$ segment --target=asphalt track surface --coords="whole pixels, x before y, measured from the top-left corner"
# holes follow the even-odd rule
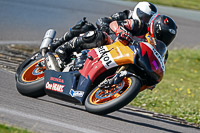
[[[42,0],[38,1],[32,0],[0,0],[0,19],[1,17],[0,26],[1,31],[0,34],[0,44],[10,43],[39,44],[44,35],[45,31],[50,28],[56,29],[57,33],[57,37],[61,36],[72,26],[79,20],[85,15],[90,22],[95,23],[98,18],[105,16],[109,16],[114,13],[120,11],[127,9],[131,9],[136,3],[130,2],[122,2],[119,0]],[[169,48],[182,48],[186,47],[191,48],[199,48],[200,44],[199,40],[200,36],[199,32],[200,30],[200,12],[196,11],[187,10],[158,6],[158,10],[160,14],[165,14],[170,16],[174,19],[178,26],[178,33],[176,38]]]
[[[22,96],[16,91],[15,84],[14,74],[0,69],[0,85],[1,83],[0,90],[0,122],[7,123],[19,126],[33,131],[45,133],[77,133],[81,132],[88,133],[162,133],[167,133],[171,132],[176,133],[197,133],[200,131],[198,129],[188,126],[182,125],[178,123],[166,120],[151,117],[140,113],[134,112],[128,109],[124,108],[104,116],[100,116],[92,114],[86,112],[84,106],[75,105],[51,98],[47,96],[37,99]]]
[[[105,133],[117,133],[115,132],[124,133],[146,133],[144,132],[152,133],[169,132],[182,133],[180,132],[189,133],[196,133],[200,132],[198,129],[188,126],[182,125],[176,122],[155,118],[147,115],[132,111],[126,108],[121,109],[105,116],[94,115],[86,112],[84,106],[80,106],[64,102],[47,96],[37,99],[22,96],[16,91],[14,73],[0,69],[0,122],[18,126],[37,132],[67,133],[65,132],[74,133],[79,132],[92,133],[96,133],[100,132]],[[0,43],[25,43],[30,44],[34,43],[36,44],[40,43],[45,31],[50,28],[57,30],[57,36],[61,36],[69,28],[83,16],[87,16],[89,21],[94,22],[98,18],[104,16],[108,16],[113,13],[125,9],[130,8],[130,3],[129,6],[125,4],[119,7],[118,4],[112,4],[106,1],[88,0],[42,0],[38,1],[30,0],[0,0],[0,19],[1,17],[0,26]],[[180,31],[175,41],[172,48],[179,48],[182,46],[187,47],[188,43],[192,47],[198,47],[198,35],[200,25],[198,19],[191,20],[184,16],[174,14],[174,19],[177,23]]]

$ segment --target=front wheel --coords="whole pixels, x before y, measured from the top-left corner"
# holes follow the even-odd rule
[[[44,70],[41,70],[35,66],[40,62],[42,62],[44,61],[44,57],[42,57],[40,53],[36,53],[31,57],[25,60],[18,68],[15,76],[16,80],[16,86],[19,93],[26,96],[33,97],[40,97],[45,95],[44,84]]]
[[[93,89],[87,97],[85,102],[85,106],[87,111],[95,114],[104,115],[110,113],[119,109],[123,107],[129,103],[136,97],[139,92],[141,85],[141,83],[139,79],[135,77],[131,76],[132,77],[126,77],[118,84],[113,85],[112,88],[107,89],[103,88],[95,87],[97,88]]]

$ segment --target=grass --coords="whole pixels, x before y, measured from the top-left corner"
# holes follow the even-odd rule
[[[167,114],[181,118],[191,123],[196,123],[194,124],[200,125],[200,103],[199,105],[200,98],[199,93],[200,95],[200,83],[199,85],[200,79],[200,50],[194,50],[184,49],[182,50],[175,50],[169,51],[169,56],[168,60],[166,64],[166,70],[164,78],[161,83],[157,85],[155,89],[151,90],[146,90],[140,93],[131,103],[132,105],[143,108],[147,110],[160,113]]]
[[[147,1],[155,4],[156,4],[175,7],[185,8],[189,9],[200,10],[200,1],[198,0],[149,0]],[[129,0],[132,1],[139,1],[137,2],[141,1],[145,1],[143,0]]]
[[[32,133],[26,130],[21,129],[9,126],[2,124],[0,124],[0,133]]]

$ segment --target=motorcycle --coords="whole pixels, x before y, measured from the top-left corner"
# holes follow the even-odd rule
[[[122,43],[122,41],[118,40],[109,45],[106,45],[88,50],[84,50],[80,53],[73,53],[73,54],[69,63],[63,65],[58,56],[54,53],[48,51],[48,46],[52,43],[56,33],[56,31],[50,28],[46,33],[40,47],[40,51],[34,54],[29,58],[26,59],[18,68],[16,72],[16,87],[19,93],[26,96],[37,98],[46,95],[76,104],[84,105],[87,111],[95,114],[104,115],[120,109],[132,101],[138,94],[140,92],[158,83],[162,80],[165,70],[163,58],[165,50],[157,50],[156,47],[147,42],[141,42],[137,45],[129,45]]]

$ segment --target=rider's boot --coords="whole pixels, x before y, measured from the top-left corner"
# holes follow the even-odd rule
[[[82,37],[76,37],[70,41],[65,43],[57,48],[55,51],[56,54],[58,55],[62,62],[64,62],[64,64],[65,64],[69,63],[72,53],[76,51],[76,52],[81,50],[81,47],[80,47],[84,42],[82,39]]]
[[[101,46],[104,44],[105,44],[106,40],[103,32],[97,31],[90,31],[79,37],[74,37],[73,39],[68,42],[67,42],[60,46],[55,50],[56,54],[60,57],[61,61],[68,63],[69,60],[70,62],[70,57],[73,51],[74,52],[79,52],[84,49],[89,49]]]

